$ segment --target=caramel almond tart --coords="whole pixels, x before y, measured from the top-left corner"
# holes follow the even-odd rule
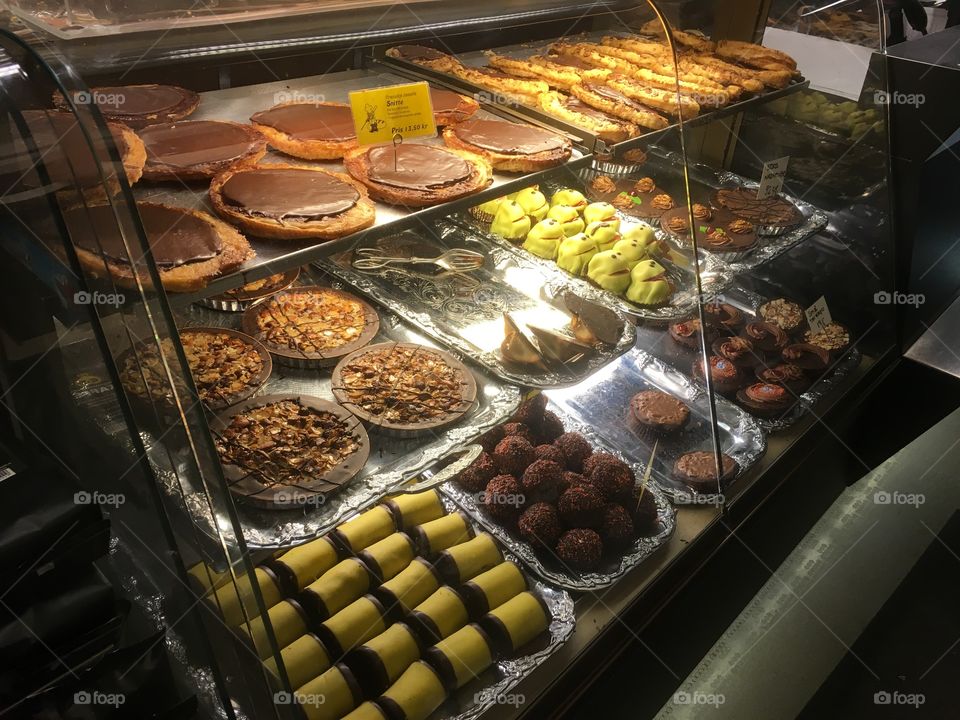
[[[180,341],[200,398],[207,408],[217,411],[251,397],[264,385],[272,370],[272,362],[269,354],[263,345],[248,335],[227,328],[188,328],[180,331]],[[155,343],[142,343],[137,350],[125,353],[118,362],[118,370],[123,387],[141,401],[161,404],[172,410],[174,402],[164,361]],[[174,351],[171,341],[166,338],[161,341],[164,348],[163,355],[172,358]]]
[[[133,128],[140,128],[151,124],[171,122],[181,120],[192,114],[199,105],[200,99],[197,93],[180,86],[153,84],[142,84],[138,85],[110,86],[95,87],[85,92],[79,91],[73,94],[72,100],[76,104],[94,102],[105,118],[121,122]],[[59,92],[54,95],[54,104],[62,109],[70,109],[70,105]]]
[[[493,181],[493,170],[488,160],[476,153],[424,144],[405,143],[394,146],[361,147],[351,151],[344,158],[345,167],[353,178],[364,185],[375,199],[389,204],[407,207],[425,207],[449,201],[472,194],[489,186]]]
[[[204,288],[212,279],[236,269],[256,255],[244,236],[231,226],[204,212],[153,203],[139,202],[137,208],[161,282],[165,290],[173,292],[187,292]],[[64,220],[81,265],[96,277],[108,277],[121,287],[138,287],[146,278],[147,270],[137,242],[127,245],[118,225],[111,205],[74,206],[63,213]]]
[[[212,309],[227,312],[240,312],[244,311],[253,304],[290,287],[296,282],[300,274],[300,267],[292,269],[249,282],[238,288],[230,290],[218,295],[202,298],[199,303]]]
[[[823,348],[829,352],[832,360],[836,360],[850,347],[851,339],[849,330],[840,323],[831,322],[818,332],[808,329],[803,335],[803,342]]]
[[[385,55],[391,58],[400,60],[443,73],[449,72],[455,66],[460,64],[458,60],[451,55],[427,46],[407,44],[392,47],[386,50]]]
[[[475,119],[446,128],[443,132],[443,139],[447,146],[480,155],[488,159],[494,169],[507,172],[531,172],[556,166],[563,163],[572,155],[572,145],[568,139],[551,131],[530,125],[497,120]]]
[[[327,240],[339,238],[371,226],[375,219],[375,210],[364,186],[347,175],[319,168],[280,164],[271,164],[228,170],[216,176],[211,182],[209,193],[214,208],[219,215],[252,235],[270,239],[312,239]]]
[[[477,386],[473,374],[459,361],[444,351],[409,343],[388,342],[370,346],[343,357],[332,373],[332,391],[339,402],[375,430],[389,435],[410,436],[440,430],[459,420],[472,409],[476,400]]]
[[[238,499],[261,508],[298,510],[322,504],[328,496],[339,491],[362,470],[369,456],[370,447],[369,438],[361,423],[346,409],[332,402],[308,396],[282,395],[265,395],[246,400],[221,413],[212,424],[215,444],[229,489]]]
[[[805,219],[800,210],[791,202],[780,196],[763,199],[757,198],[757,188],[722,188],[716,191],[713,198],[714,205],[728,210],[734,215],[754,225],[760,235],[775,236],[785,233],[800,224]]]
[[[149,125],[138,133],[145,146],[147,158],[143,173],[143,179],[149,181],[187,181],[206,180],[227,169],[253,165],[263,157],[266,151],[266,141],[254,128],[238,123],[223,121],[199,120]]]
[[[254,126],[267,140],[272,148],[291,156],[311,160],[326,160],[342,158],[347,151],[357,147],[356,133],[351,109],[348,104],[331,102],[290,102],[279,104],[251,116],[250,120]]]
[[[369,343],[379,330],[379,319],[374,309],[364,301],[348,293],[330,288],[317,286],[298,286],[279,293],[249,308],[242,317],[242,325],[245,332],[263,343],[278,362],[299,367],[327,366],[335,364],[339,359]]]

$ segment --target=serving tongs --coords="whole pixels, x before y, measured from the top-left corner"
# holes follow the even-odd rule
[[[435,465],[418,473],[419,480],[391,489],[390,494],[413,494],[423,492],[434,488],[453,478],[472,464],[480,455],[483,451],[483,447],[476,443],[465,446],[459,453],[459,457],[437,471]]]
[[[452,248],[434,258],[388,256],[378,248],[362,248],[355,251],[355,257],[351,263],[354,268],[360,270],[374,270],[401,265],[429,264],[434,265],[445,271],[453,273],[465,273],[480,268],[484,263],[484,256],[480,253],[466,249]]]

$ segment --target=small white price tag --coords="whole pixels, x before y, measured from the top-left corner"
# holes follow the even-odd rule
[[[765,199],[776,196],[781,192],[785,178],[789,161],[789,157],[783,157],[781,158],[764,163],[763,169],[758,191],[758,199]]]
[[[806,319],[811,330],[815,333],[821,332],[827,326],[832,323],[832,317],[827,304],[825,297],[821,296],[815,303],[805,310]]]
[[[0,467],[0,482],[14,476],[16,473],[11,466],[8,464]]]

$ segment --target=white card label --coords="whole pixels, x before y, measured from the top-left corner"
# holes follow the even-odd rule
[[[11,466],[8,464],[0,467],[0,482],[14,476],[16,473]]]
[[[781,158],[764,163],[761,179],[758,191],[758,199],[765,199],[776,196],[781,192],[785,178],[789,161],[789,157],[783,157]]]
[[[806,319],[811,330],[815,333],[820,332],[833,322],[825,297],[821,296],[815,303],[805,310]]]

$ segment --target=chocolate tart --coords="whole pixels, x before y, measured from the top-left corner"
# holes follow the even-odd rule
[[[385,56],[432,69],[439,72],[447,72],[460,62],[457,59],[446,53],[426,46],[405,44],[392,47],[386,50]]]
[[[185,181],[206,180],[227,169],[253,165],[263,157],[266,151],[266,141],[256,130],[246,125],[224,121],[199,120],[149,125],[138,133],[145,146],[147,158],[142,177],[148,181]]]
[[[199,104],[200,98],[197,93],[180,86],[152,84],[112,86],[93,87],[89,92],[76,92],[73,98],[74,103],[88,103],[92,100],[105,118],[122,122],[133,128],[140,128],[151,124],[171,122],[183,119],[193,113]],[[54,102],[57,107],[70,110],[70,106],[59,92],[54,94]]]
[[[209,193],[214,208],[219,215],[252,235],[272,239],[311,239],[328,240],[342,237],[373,225],[375,218],[375,208],[362,184],[343,174],[313,167],[278,164],[226,170],[211,181]]]
[[[188,292],[204,288],[210,280],[236,269],[256,255],[244,236],[228,224],[200,210],[192,210],[153,203],[139,202],[137,207],[162,285],[168,292]],[[69,208],[63,216],[81,266],[96,277],[108,277],[121,287],[135,288],[140,284],[129,261],[129,257],[112,205],[94,205]],[[128,248],[135,258],[139,258],[139,243]],[[147,269],[144,263],[137,274],[143,279]]]
[[[692,233],[689,221],[690,212],[684,204],[664,212],[659,219],[661,228],[679,239],[683,245],[691,244],[691,236],[695,237],[699,248],[713,252],[722,253],[725,257],[732,253],[752,250],[757,244],[756,232],[737,233],[730,230],[730,226],[739,219],[731,213],[721,209],[713,209],[709,219],[699,219],[695,217]],[[719,228],[730,238],[719,243],[715,234]]]
[[[796,402],[795,396],[781,384],[772,384],[761,382],[744,387],[737,391],[736,398],[738,404],[757,416],[768,418],[780,416]]]
[[[760,305],[757,312],[760,317],[766,322],[771,323],[779,327],[788,334],[797,332],[805,326],[806,322],[804,310],[798,303],[782,298],[778,298]]]
[[[367,187],[372,197],[385,203],[409,207],[424,207],[446,202],[466,196],[488,187],[493,181],[492,167],[486,159],[473,153],[431,145],[408,143],[395,146],[360,147],[347,153],[344,158],[344,166],[353,178]]]
[[[750,340],[742,337],[736,336],[732,337],[724,337],[716,339],[711,346],[713,353],[717,356],[728,360],[740,369],[752,368],[761,363],[763,358],[757,351]]]
[[[711,369],[711,374],[714,389],[718,392],[725,395],[733,393],[743,384],[743,377],[741,371],[736,365],[725,358],[711,355],[708,359]],[[703,367],[703,358],[697,358],[693,364],[692,370],[694,377],[706,384],[706,380]]]
[[[311,160],[329,160],[342,158],[347,151],[358,146],[350,104],[327,102],[289,102],[279,104],[250,116],[250,122],[264,136],[271,147],[290,156]]]
[[[676,461],[673,468],[673,477],[698,492],[705,493],[715,493],[718,487],[716,457],[713,452],[703,451],[693,451],[680,456]],[[736,461],[726,454],[721,454],[721,476],[718,481],[721,489],[727,485],[738,473],[739,467]]]
[[[241,312],[246,310],[250,305],[291,287],[297,280],[300,274],[300,267],[292,269],[247,283],[240,287],[214,296],[202,298],[199,303],[204,306],[213,309],[226,312]]]
[[[445,89],[430,87],[430,94],[435,122],[438,127],[444,127],[469,120],[479,109],[479,103],[473,98]]]
[[[332,373],[332,391],[337,401],[378,432],[399,436],[411,436],[436,431],[458,421],[473,408],[477,393],[476,379],[467,367],[447,352],[411,343],[388,342],[362,348],[342,358]]]
[[[180,340],[200,399],[209,410],[218,411],[255,395],[265,384],[272,370],[272,361],[269,353],[261,343],[246,334],[227,328],[194,328],[181,329]],[[174,404],[163,362],[154,342],[141,343],[136,353],[131,350],[120,356],[117,367],[124,389],[144,402],[161,403],[172,409]]]
[[[761,200],[757,198],[757,188],[722,188],[716,191],[712,200],[714,205],[728,210],[738,217],[755,225],[758,233],[762,235],[775,236],[788,231],[800,224],[804,218],[800,210],[792,203],[780,196]]]
[[[346,409],[334,403],[314,397],[282,394],[251,397],[220,414],[210,423],[229,490],[239,500],[261,508],[302,511],[306,505],[324,503],[328,495],[338,491],[362,470],[369,456],[370,442],[362,424]],[[299,420],[295,423],[288,422],[294,412]]]
[[[840,323],[832,322],[821,331],[816,333],[809,329],[804,333],[802,338],[804,342],[822,347],[830,353],[832,360],[840,357],[849,347],[851,343],[851,336],[849,330]]]
[[[690,409],[684,402],[666,392],[651,389],[643,391],[633,396],[630,401],[630,415],[633,421],[643,429],[659,434],[673,434],[679,432],[690,422]]]
[[[789,340],[785,331],[776,324],[762,321],[748,322],[743,328],[742,335],[753,343],[754,347],[763,352],[778,353],[785,347]]]
[[[830,352],[819,346],[807,343],[794,343],[783,348],[781,355],[785,362],[795,365],[808,372],[819,373],[827,369],[830,362]]]
[[[762,366],[756,368],[756,378],[763,383],[782,385],[794,394],[803,393],[811,384],[810,378],[804,373],[803,369],[790,363],[778,363],[766,367]]]
[[[279,362],[300,367],[327,366],[335,364],[340,358],[362,347],[375,337],[379,329],[379,317],[370,305],[354,295],[327,287],[313,286],[298,286],[277,294],[249,308],[243,315],[242,326],[245,332],[261,341]]]
[[[535,126],[498,120],[474,119],[446,128],[443,132],[443,140],[448,147],[471,152],[486,158],[494,169],[506,172],[531,172],[556,166],[566,161],[572,153],[572,146],[569,140],[558,134]]]

